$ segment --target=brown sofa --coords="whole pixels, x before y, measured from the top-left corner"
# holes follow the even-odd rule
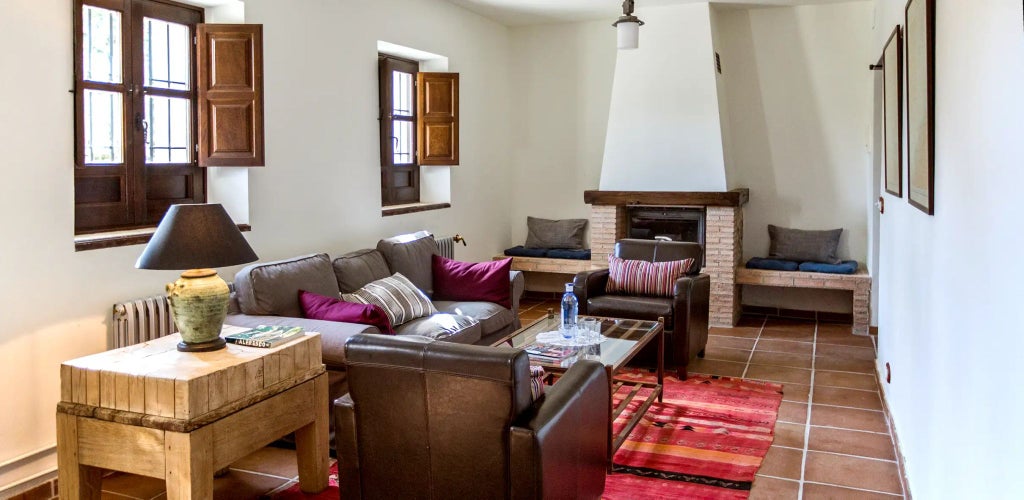
[[[298,291],[302,290],[333,297],[356,290],[370,282],[400,272],[430,297],[432,290],[431,255],[438,253],[438,247],[432,235],[424,232],[379,240],[376,249],[366,249],[348,253],[334,259],[323,253],[249,265],[236,274],[226,324],[239,326],[278,325],[302,326],[308,331],[315,331],[321,334],[323,360],[328,369],[331,400],[345,394],[345,342],[357,333],[381,333],[376,327],[360,324],[304,319],[298,298]],[[510,276],[511,309],[489,302],[466,302],[432,301],[439,313],[403,324],[395,328],[397,335],[412,335],[465,344],[487,344],[519,328],[518,305],[524,287],[521,272],[513,271]]]
[[[617,295],[609,295],[605,293],[609,270],[586,271],[577,274],[574,281],[574,292],[578,299],[580,314],[656,321],[660,317],[665,317],[665,368],[674,366],[680,378],[685,380],[688,363],[696,357],[703,357],[708,335],[710,284],[710,276],[700,273],[702,246],[696,243],[673,242],[633,239],[624,239],[616,242],[614,255],[624,259],[661,262],[694,258],[697,263],[690,272],[675,282],[673,297],[656,297]],[[654,365],[657,352],[652,342],[634,359],[638,363]]]
[[[610,416],[609,386],[604,366],[594,361],[577,362],[536,403],[531,399],[529,364],[527,353],[514,348],[459,345],[415,337],[356,335],[347,342],[350,393],[335,402],[334,411],[341,497],[347,499],[485,498],[552,499],[599,498],[603,492],[608,455]]]

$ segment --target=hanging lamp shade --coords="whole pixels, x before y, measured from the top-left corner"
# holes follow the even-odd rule
[[[634,49],[638,48],[639,40],[639,27],[645,23],[633,15],[634,5],[634,0],[625,0],[622,5],[623,9],[623,15],[618,18],[613,24],[617,30],[617,48],[623,50]]]

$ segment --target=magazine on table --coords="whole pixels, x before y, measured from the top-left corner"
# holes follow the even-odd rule
[[[270,348],[299,336],[305,333],[303,327],[297,326],[273,326],[262,325],[241,332],[225,335],[224,339],[229,342],[241,345],[256,347]]]
[[[548,360],[555,361],[563,359],[576,353],[577,348],[572,346],[560,346],[535,342],[522,347],[530,356],[542,360]]]

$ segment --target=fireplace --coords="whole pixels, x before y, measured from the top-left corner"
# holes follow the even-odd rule
[[[703,248],[705,241],[705,209],[690,207],[670,207],[632,206],[627,208],[626,223],[627,221],[626,233],[629,238],[690,242],[699,243]],[[703,267],[703,260],[699,263]]]
[[[613,253],[616,240],[628,237],[687,239],[695,234],[704,247],[704,260],[701,271],[711,276],[710,321],[713,326],[734,326],[738,320],[740,312],[740,288],[736,281],[736,269],[741,265],[742,249],[743,207],[749,199],[749,191],[743,188],[721,192],[584,191],[584,202],[591,205],[590,238],[592,261],[595,265],[607,265],[608,255]]]

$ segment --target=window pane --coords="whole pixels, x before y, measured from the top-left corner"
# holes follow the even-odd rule
[[[121,93],[91,90],[86,89],[84,93],[84,117],[83,121],[84,131],[84,164],[113,164],[122,163],[123,137],[123,97]]]
[[[396,116],[413,116],[412,101],[413,89],[412,74],[397,71],[393,71],[393,76],[392,80],[393,84],[393,114]]]
[[[393,137],[394,151],[393,164],[409,164],[413,163],[413,123],[408,121],[396,121],[393,122]]]
[[[190,55],[189,30],[187,26],[144,17],[143,35],[144,80],[146,86],[150,87],[181,90],[188,90],[190,77],[189,72]]]
[[[145,146],[147,163],[188,163],[190,159],[191,130],[190,103],[189,99],[148,96],[145,99],[147,129]]]
[[[83,17],[83,80],[108,83],[122,83],[122,51],[121,28],[121,14],[115,11],[84,5],[82,13]]]

